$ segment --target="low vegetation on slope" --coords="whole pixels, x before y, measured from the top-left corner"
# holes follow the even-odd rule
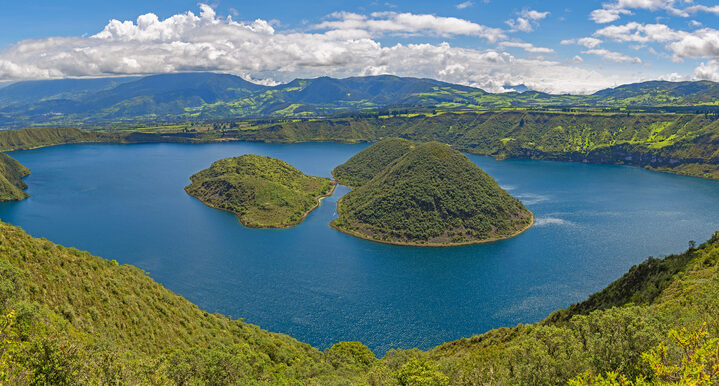
[[[30,173],[29,169],[20,164],[19,162],[3,153],[0,153],[0,201],[21,200],[29,196],[24,190],[28,187],[21,179]]]
[[[433,142],[417,145],[379,171],[374,177],[346,195],[338,203],[339,218],[332,223],[335,228],[350,234],[382,242],[419,245],[448,245],[487,241],[510,237],[526,229],[531,225],[533,216],[519,201],[500,188],[496,181],[461,153],[444,144]],[[376,147],[381,150],[398,141],[381,141],[362,151],[371,154],[377,153]],[[359,160],[369,157],[358,155]],[[364,173],[363,177],[372,173]]]
[[[0,151],[7,151],[29,149],[57,145],[75,143],[98,142],[118,142],[118,136],[113,134],[93,132],[71,128],[29,128],[18,130],[0,131]]]
[[[621,288],[636,288],[638,294],[649,288],[659,289],[650,296],[632,296],[630,289],[621,298],[607,292],[597,294],[614,300],[595,299],[595,304],[615,304],[610,308],[588,308],[568,318],[493,330],[481,335],[447,343],[425,352],[417,350],[392,350],[379,360],[360,342],[341,342],[322,352],[285,335],[266,332],[257,327],[216,314],[207,313],[153,281],[142,270],[29,236],[18,228],[0,222],[0,384],[319,384],[426,385],[521,384],[525,385],[592,384],[597,379],[618,381],[620,376],[633,380],[643,376],[648,383],[716,384],[719,347],[719,296],[719,233],[703,245],[668,259],[682,263],[668,281],[666,275],[640,275],[643,285],[631,285],[638,276],[630,272]],[[652,260],[633,268],[634,272],[658,272]]]
[[[339,183],[352,187],[357,188],[363,185],[378,174],[390,164],[410,151],[413,147],[412,142],[401,138],[389,138],[377,142],[371,146],[355,155],[343,164],[336,167],[332,173]]]
[[[186,192],[209,206],[235,213],[244,225],[254,227],[285,227],[299,224],[310,211],[317,207],[321,198],[331,193],[334,187],[333,182],[327,178],[308,176],[282,160],[251,154],[238,157],[222,159],[213,163],[210,168],[201,171],[190,177],[192,183],[185,188]]]

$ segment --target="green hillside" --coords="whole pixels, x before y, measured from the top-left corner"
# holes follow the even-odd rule
[[[582,311],[558,318],[553,315],[540,323],[493,330],[470,338],[449,342],[427,351],[411,350],[392,350],[379,360],[359,342],[342,342],[322,352],[282,334],[274,334],[243,322],[203,311],[159,285],[140,269],[110,261],[27,235],[19,228],[0,222],[0,384],[168,384],[431,385],[504,384],[537,385],[563,384],[573,379],[578,384],[596,384],[587,380],[620,374],[631,380],[645,375],[647,383],[716,385],[718,372],[711,368],[719,363],[719,296],[719,233],[703,245],[658,261],[652,259],[631,269],[629,273],[610,286],[621,290],[600,291]]]
[[[370,180],[341,198],[338,204],[339,218],[332,222],[333,227],[352,235],[383,242],[416,245],[452,245],[495,240],[513,236],[531,226],[534,216],[517,200],[500,188],[493,178],[488,175],[461,153],[444,144],[433,142],[417,145],[383,169]],[[362,151],[372,154],[378,152],[372,147],[387,148],[387,142],[380,142]]]
[[[378,174],[390,164],[399,158],[403,156],[413,148],[412,142],[399,138],[387,138],[379,141],[352,157],[345,163],[336,167],[332,173],[339,183],[356,188],[363,185]]]
[[[24,190],[28,187],[21,179],[31,173],[30,170],[19,163],[19,162],[3,153],[0,153],[0,201],[21,200],[29,196]]]
[[[0,131],[0,151],[7,151],[29,149],[57,145],[75,143],[108,142],[115,142],[119,141],[119,137],[114,134],[93,132],[72,128],[26,128],[28,129]]]
[[[192,183],[185,188],[186,192],[209,206],[235,213],[244,225],[254,227],[285,227],[299,224],[309,212],[317,207],[322,196],[330,195],[335,186],[329,178],[307,176],[282,160],[250,154],[238,157],[222,159],[213,163],[210,168],[201,171],[190,177]]]
[[[475,154],[489,155],[499,158],[526,158],[593,163],[627,164],[676,173],[719,179],[719,116],[708,114],[645,114],[536,112],[535,111],[495,111],[479,113],[448,113],[437,115],[402,115],[383,117],[370,116],[309,121],[284,122],[235,132],[227,132],[226,135],[248,140],[290,142],[305,141],[373,141],[388,137],[400,137],[419,142],[436,141],[447,143],[460,150]]]

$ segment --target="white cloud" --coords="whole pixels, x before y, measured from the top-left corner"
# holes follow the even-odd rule
[[[332,17],[339,24],[308,32],[284,31],[264,20],[245,22],[218,16],[211,8],[203,6],[199,15],[189,12],[161,19],[152,14],[142,15],[135,22],[112,20],[101,32],[89,37],[48,38],[22,41],[0,53],[0,81],[167,73],[186,71],[211,71],[231,73],[268,84],[278,81],[288,81],[296,77],[333,76],[337,77],[391,73],[402,76],[430,77],[450,82],[475,86],[491,91],[503,91],[506,84],[522,84],[539,91],[585,93],[633,80],[629,75],[599,72],[541,58],[524,59],[498,49],[477,49],[454,47],[448,43],[430,44],[396,44],[388,47],[375,40],[374,36],[389,33],[420,33],[432,35],[463,34],[478,36],[488,33],[486,28],[471,22],[433,16],[391,13],[364,15],[346,13]],[[551,50],[526,43],[509,43],[531,52],[547,52]]]
[[[685,58],[703,58],[708,57],[715,58],[719,58],[719,30],[707,28],[685,34],[681,39],[670,44],[669,47],[674,53],[674,57],[678,60]]]
[[[674,82],[685,81],[690,80],[688,76],[679,74],[680,73],[673,72],[675,73],[666,74],[658,77],[658,80],[661,80]]]
[[[632,13],[631,11],[623,9],[599,9],[591,11],[589,19],[597,23],[602,24],[609,23],[618,20],[622,14],[631,15]]]
[[[466,1],[456,5],[456,8],[462,10],[460,9],[464,9],[472,6],[475,4],[471,1]]]
[[[606,50],[607,49],[591,49],[589,50],[582,51],[582,53],[594,55],[599,56],[605,59],[616,62],[621,63],[626,63],[641,64],[642,62],[640,58],[636,57],[631,57],[618,52]]]
[[[524,18],[520,17],[515,19],[510,19],[504,22],[510,27],[512,31],[517,31],[530,32],[534,29],[530,21]]]
[[[713,60],[707,63],[702,63],[697,67],[695,69],[693,73],[693,78],[697,80],[708,80],[716,82],[719,82],[719,61]]]
[[[666,42],[678,40],[689,34],[683,31],[676,31],[663,24],[642,24],[635,22],[631,22],[624,25],[614,25],[603,28],[596,31],[594,35],[603,36],[619,42],[636,42],[640,43],[659,42]]]
[[[711,6],[711,7],[703,5],[696,5],[685,8],[683,11],[690,14],[695,14],[700,12],[713,13],[717,15],[719,15],[719,5]]]
[[[575,44],[583,46],[589,48],[595,48],[599,46],[602,42],[602,40],[596,38],[590,37],[583,37],[585,38],[561,40],[560,44],[565,45]]]
[[[538,21],[545,18],[551,13],[547,11],[542,12],[525,8],[517,14],[519,17],[505,21],[506,24],[509,25],[512,31],[516,31],[531,32],[539,25]]]
[[[552,53],[556,52],[553,49],[544,47],[537,47],[530,43],[522,42],[501,42],[497,47],[502,49],[508,47],[520,48],[528,52],[533,53]]]
[[[463,35],[478,36],[493,42],[506,37],[501,29],[484,26],[462,19],[451,17],[442,17],[426,14],[399,13],[393,12],[380,12],[372,13],[369,17],[355,13],[343,12],[337,12],[330,15],[331,20],[320,23],[313,28],[317,30],[366,31],[369,36],[380,36],[384,34],[407,35],[431,35],[445,37],[456,35]]]
[[[683,9],[675,7],[676,0],[617,0],[610,3],[603,3],[601,9],[594,10],[590,14],[590,19],[598,23],[608,23],[619,19],[623,15],[632,15],[631,9],[637,9],[653,11],[663,10],[672,15],[683,17],[688,17],[693,14],[701,12],[713,13],[719,15],[719,5],[710,6],[702,5],[692,5]],[[684,0],[680,2],[691,4],[694,0]]]
[[[532,20],[541,20],[547,17],[550,13],[549,11],[542,12],[534,10],[528,9],[524,9],[521,13],[522,16],[528,18]]]

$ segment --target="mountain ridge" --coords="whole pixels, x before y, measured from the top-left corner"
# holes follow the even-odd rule
[[[401,106],[449,109],[480,109],[591,106],[615,107],[688,106],[715,106],[719,91],[719,83],[707,81],[682,82],[654,81],[623,85],[598,91],[589,95],[549,94],[532,90],[514,91],[503,93],[489,93],[479,88],[449,83],[433,79],[383,75],[340,78],[322,77],[307,79],[298,79],[272,87],[253,83],[235,75],[218,73],[191,72],[119,78],[71,79],[17,82],[0,89],[0,112],[18,124],[90,122],[140,119],[145,120],[212,119],[262,117],[317,117],[345,112]]]

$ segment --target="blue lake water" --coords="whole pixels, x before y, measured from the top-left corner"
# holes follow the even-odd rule
[[[224,143],[212,144],[70,145],[11,153],[33,172],[26,180],[31,197],[23,202],[0,203],[0,219],[23,227],[33,235],[146,269],[157,281],[207,310],[241,317],[268,330],[288,334],[322,349],[342,340],[361,340],[381,356],[388,348],[425,348],[499,327],[538,321],[554,310],[580,300],[602,288],[648,256],[684,251],[689,240],[704,241],[719,227],[719,182],[659,173],[631,167],[520,160],[496,161],[487,157],[469,156],[536,214],[536,226],[512,239],[488,244],[448,248],[401,247],[360,240],[331,229],[327,224],[336,217],[336,199],[349,190],[341,186],[298,226],[290,229],[252,229],[243,227],[232,214],[207,207],[183,191],[189,176],[221,158],[251,153],[281,158],[310,175],[330,176],[330,170],[367,146],[326,143],[290,144]]]

